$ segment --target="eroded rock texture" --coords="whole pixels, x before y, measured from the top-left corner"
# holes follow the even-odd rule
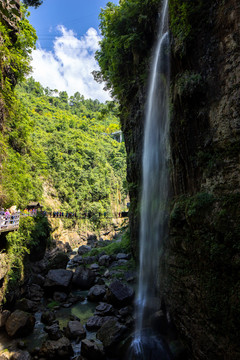
[[[214,1],[196,6],[189,23],[192,27],[188,39],[179,46],[177,35],[172,37],[172,112],[171,135],[172,165],[173,206],[170,218],[170,241],[165,246],[165,255],[163,263],[163,287],[165,291],[165,299],[176,324],[183,335],[194,359],[228,359],[235,360],[240,358],[238,321],[240,314],[239,298],[240,294],[240,212],[239,208],[240,192],[239,154],[240,134],[240,80],[240,29],[239,25],[240,13],[240,4],[234,0],[220,2]]]
[[[170,116],[172,204],[170,218],[170,239],[164,246],[164,253],[161,263],[160,287],[166,304],[183,339],[194,359],[227,359],[236,360],[240,358],[239,340],[240,294],[240,182],[239,166],[240,134],[240,77],[240,6],[238,1],[234,0],[213,1],[209,2],[181,0],[170,0],[171,52],[171,101]],[[146,88],[140,85],[134,96],[126,101],[122,121],[128,156],[128,180],[130,184],[131,209],[130,222],[134,252],[137,248],[139,221],[139,205],[144,104],[146,99]],[[150,48],[145,50],[150,54]]]

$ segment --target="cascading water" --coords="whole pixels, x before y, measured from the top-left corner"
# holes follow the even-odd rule
[[[134,358],[148,360],[158,358],[158,354],[152,355],[144,349],[146,341],[152,343],[150,346],[156,347],[155,341],[149,330],[145,330],[150,313],[152,314],[158,310],[154,300],[157,294],[157,276],[159,265],[159,261],[162,243],[167,234],[167,211],[169,178],[168,174],[169,124],[169,108],[168,104],[169,86],[169,72],[170,67],[169,56],[168,13],[168,0],[163,0],[162,12],[159,26],[158,41],[155,50],[152,63],[147,102],[144,135],[143,164],[143,183],[141,205],[140,251],[139,285],[136,303],[136,326],[135,337],[132,345]],[[167,353],[160,359],[168,359]]]

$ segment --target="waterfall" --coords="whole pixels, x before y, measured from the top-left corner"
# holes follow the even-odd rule
[[[158,294],[157,275],[159,268],[159,259],[163,241],[167,234],[167,210],[169,181],[168,168],[169,146],[169,105],[168,101],[169,95],[169,45],[168,22],[168,0],[163,0],[161,16],[159,25],[158,40],[154,52],[150,76],[146,109],[144,135],[144,142],[142,166],[143,170],[141,208],[140,247],[139,277],[138,292],[136,302],[136,329],[133,344],[135,354],[134,358],[150,360],[149,356],[144,355],[144,343],[149,341],[144,338],[148,336],[144,330],[148,325],[147,321],[151,315],[158,310],[155,299]]]

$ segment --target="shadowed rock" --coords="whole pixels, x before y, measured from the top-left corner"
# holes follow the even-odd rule
[[[41,348],[40,351],[39,355],[45,359],[57,360],[62,359],[70,359],[73,354],[73,350],[70,341],[65,337],[63,337],[56,341],[52,340],[49,340],[43,343]]]
[[[6,330],[8,335],[11,337],[19,336],[19,335],[23,336],[27,335],[32,332],[35,324],[35,318],[34,316],[30,314],[20,310],[16,310],[9,316],[5,325]]]
[[[88,293],[88,297],[87,295],[89,301],[97,302],[101,301],[104,297],[106,293],[106,289],[104,285],[93,285],[95,286],[91,287]]]
[[[86,339],[82,341],[81,348],[81,354],[89,360],[101,360],[105,359],[105,355],[104,351],[103,346],[102,344],[95,342],[97,341],[91,340]]]
[[[108,289],[107,292],[107,301],[119,307],[123,307],[131,303],[133,299],[134,295],[134,292],[132,288],[122,283],[118,280],[116,280],[110,284]]]
[[[77,268],[73,276],[73,284],[81,289],[90,289],[94,284],[96,277],[95,273],[87,268],[86,268],[81,267]]]
[[[61,291],[69,291],[73,274],[71,271],[63,269],[58,269],[54,270],[50,270],[47,275],[46,278],[44,285],[44,289],[48,292]]]
[[[70,339],[77,339],[77,338],[81,340],[85,338],[86,336],[86,331],[83,326],[80,322],[81,321],[74,320],[76,321],[69,321],[66,328],[65,333],[66,337],[67,337]]]

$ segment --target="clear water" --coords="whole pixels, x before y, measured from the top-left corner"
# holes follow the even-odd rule
[[[167,210],[169,187],[168,162],[169,156],[169,105],[168,101],[169,93],[169,74],[170,70],[169,53],[168,16],[168,0],[164,0],[161,13],[157,44],[154,53],[151,69],[151,74],[149,83],[145,122],[143,158],[142,165],[143,170],[141,208],[140,247],[140,262],[138,292],[136,302],[136,331],[133,346],[138,354],[143,353],[142,345],[143,341],[142,336],[144,327],[148,326],[149,315],[149,307],[151,314],[158,310],[157,305],[155,309],[153,300],[158,294],[158,282],[157,275],[162,244],[167,235]],[[146,343],[146,333],[144,337]]]

